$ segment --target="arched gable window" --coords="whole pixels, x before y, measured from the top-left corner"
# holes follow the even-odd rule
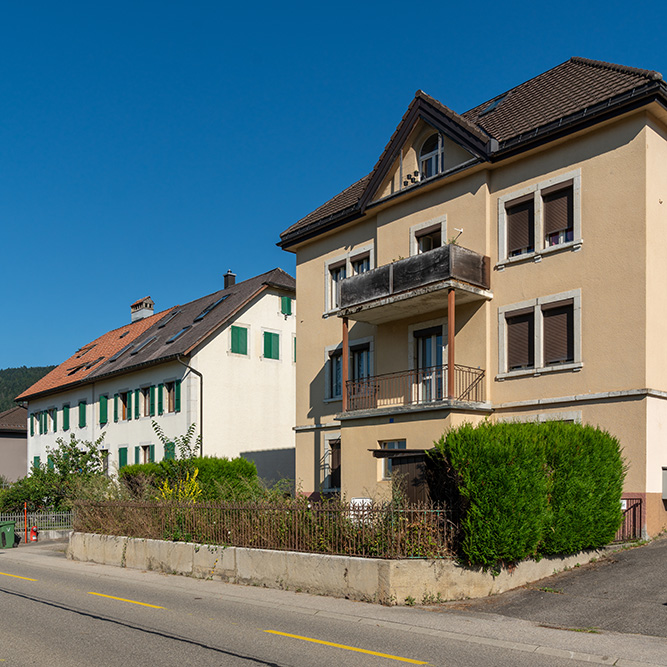
[[[442,138],[439,134],[436,133],[429,136],[423,144],[419,156],[419,162],[421,178],[426,179],[431,177],[443,171],[444,156]]]

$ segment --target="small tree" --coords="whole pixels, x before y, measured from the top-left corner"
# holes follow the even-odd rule
[[[167,477],[163,482],[160,488],[160,498],[166,500],[196,500],[201,495],[202,491],[197,477],[198,473],[194,460],[201,448],[201,434],[193,440],[196,428],[195,422],[191,424],[184,435],[179,435],[171,439],[167,437],[158,423],[153,420],[152,425],[154,431],[162,443],[165,451],[172,453],[174,458],[168,457],[161,464],[166,471]],[[179,453],[176,458],[176,449]]]

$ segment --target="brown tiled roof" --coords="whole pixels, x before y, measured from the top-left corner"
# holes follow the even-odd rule
[[[0,431],[22,432],[26,432],[27,428],[27,409],[21,406],[17,406],[0,413]]]
[[[69,385],[91,382],[107,376],[130,372],[140,367],[159,363],[182,356],[187,356],[259,294],[269,288],[277,288],[291,295],[295,294],[295,279],[278,268],[203,297],[137,321],[108,333],[80,349],[77,353],[19,396],[16,400],[25,400],[30,397],[62,390]],[[127,347],[125,351],[114,359],[115,354]],[[93,362],[90,368],[82,365]]]
[[[662,78],[660,73],[575,57],[564,63],[464,113],[463,117],[480,127],[500,142],[534,130],[585,108],[610,99],[625,92]],[[495,100],[503,98],[494,110],[484,115],[484,110]]]
[[[372,193],[364,193],[374,174],[396,140],[401,126],[418,100],[423,100],[478,140],[492,139],[486,159],[490,159],[508,143],[515,145],[527,144],[537,133],[555,131],[585,112],[590,112],[589,118],[607,111],[613,104],[638,91],[662,81],[662,75],[656,71],[640,69],[577,57],[573,58],[462,114],[458,114],[419,89],[372,172],[284,231],[279,244],[285,247],[306,236],[362,213],[363,204]],[[495,107],[489,108],[497,100]]]
[[[111,357],[142,334],[169,313],[171,309],[136,321],[104,334],[90,343],[80,348],[69,358],[18,396],[15,400],[25,400],[29,397],[49,392],[56,389],[61,389],[69,385],[79,384],[95,373],[96,367]]]

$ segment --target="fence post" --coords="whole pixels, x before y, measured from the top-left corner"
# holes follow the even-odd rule
[[[24,502],[24,526],[25,538],[25,542],[26,544],[28,540],[27,523],[27,502]]]

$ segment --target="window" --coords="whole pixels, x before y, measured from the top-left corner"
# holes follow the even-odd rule
[[[441,229],[431,231],[428,231],[421,234],[416,234],[417,250],[417,254],[421,254],[442,246],[442,238]]]
[[[125,420],[132,420],[132,408],[131,404],[132,400],[132,392],[130,391],[120,392],[119,398],[120,402],[119,410],[120,408],[120,419]]]
[[[341,442],[340,438],[325,440],[325,449],[323,465],[323,489],[326,491],[335,491],[340,489],[341,483]]]
[[[339,283],[346,278],[346,264],[341,264],[330,268],[329,267],[330,283],[329,304],[331,309],[339,308]]]
[[[280,357],[280,334],[266,331],[263,332],[264,350],[264,358],[278,360]]]
[[[443,171],[443,145],[442,136],[438,134],[433,134],[425,140],[420,151],[419,158],[420,175],[422,180],[434,176]]]
[[[58,413],[57,408],[51,408],[49,411],[51,423],[51,426],[54,433],[58,432],[57,431],[57,415]]]
[[[35,414],[31,413],[29,423],[30,421],[30,436],[34,438],[35,430],[34,426],[35,424]]]
[[[155,445],[141,445],[139,446],[135,446],[134,459],[134,464],[141,464],[150,463],[154,462],[155,458]]]
[[[62,426],[63,430],[65,431],[69,430],[70,426],[70,408],[69,404],[64,404],[62,410],[63,425]]]
[[[87,401],[80,401],[78,405],[79,415],[79,428],[86,428],[86,415]]]
[[[141,342],[135,349],[134,348],[130,354],[130,356],[134,356],[135,355],[140,351],[152,343],[157,339],[157,336],[153,336]]]
[[[502,270],[504,261],[531,258],[538,262],[544,254],[565,247],[577,250],[581,247],[581,207],[580,203],[581,177],[578,170],[545,181],[499,198],[499,263]]]
[[[233,354],[248,355],[248,329],[245,327],[231,325],[231,351]]]
[[[388,450],[402,450],[406,449],[406,440],[395,440],[391,441],[386,441],[380,442],[381,449]],[[382,458],[382,479],[391,479],[392,463],[390,458]]]
[[[169,344],[175,341],[186,332],[190,329],[191,329],[191,325],[188,325],[169,338],[166,342],[166,344]]]
[[[281,314],[288,316],[292,315],[292,298],[285,296],[280,297],[281,303]]]
[[[328,365],[328,375],[327,398],[332,399],[340,399],[342,396],[342,351],[340,349],[329,352]]]
[[[370,254],[365,254],[365,255],[352,258],[351,262],[352,268],[352,275],[358,275],[366,272],[370,270]]]
[[[367,343],[361,345],[351,346],[351,380],[361,380],[367,378],[371,375],[370,364],[370,345]]]
[[[179,380],[165,383],[164,388],[165,388],[166,396],[167,412],[172,413],[180,411],[180,395],[181,381]]]
[[[499,344],[500,376],[530,373],[541,373],[561,368],[576,370],[581,367],[581,298],[579,289],[571,292],[541,298],[499,309]]]
[[[164,385],[160,383],[157,387],[157,409],[158,415],[164,414]]]
[[[194,322],[197,322],[201,320],[205,317],[215,308],[226,299],[230,296],[230,294],[226,294],[209,305],[196,317],[195,316]]]

